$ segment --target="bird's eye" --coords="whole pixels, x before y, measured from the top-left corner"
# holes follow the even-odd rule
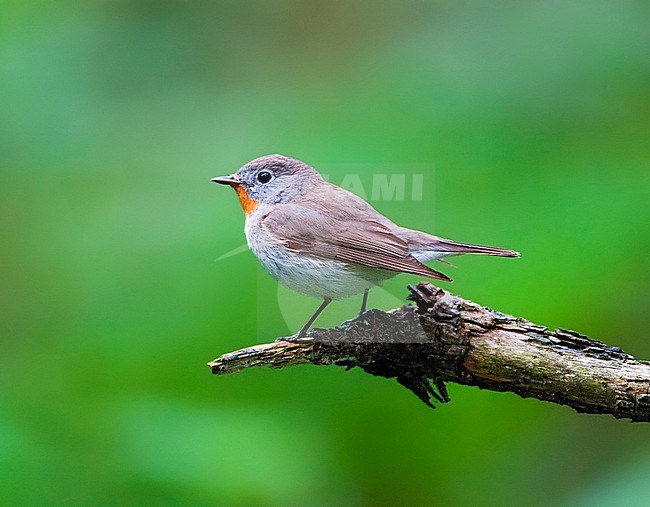
[[[257,181],[263,184],[265,184],[272,180],[272,174],[268,171],[262,171],[258,173],[257,177]]]

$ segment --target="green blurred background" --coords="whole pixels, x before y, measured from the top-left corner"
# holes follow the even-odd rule
[[[398,223],[456,239],[516,248],[522,259],[460,258],[446,272],[456,280],[448,289],[462,296],[545,325],[570,327],[650,360],[649,269],[650,6],[642,1],[461,2],[135,1],[43,2],[6,0],[0,4],[0,162],[2,174],[2,353],[0,357],[0,502],[13,505],[131,504],[314,505],[646,505],[650,496],[650,426],[578,414],[568,408],[450,384],[452,403],[432,411],[394,382],[336,368],[299,367],[276,371],[261,369],[223,378],[212,377],[205,363],[227,351],[291,333],[319,302],[279,289],[248,252],[221,258],[244,243],[242,214],[233,192],[208,181],[266,153],[281,153],[305,160],[338,182],[351,173],[368,186],[376,173],[424,173],[423,200],[371,202]],[[399,276],[371,294],[371,306],[388,309],[402,302],[414,277]],[[318,323],[330,326],[354,315],[359,298],[334,304]]]

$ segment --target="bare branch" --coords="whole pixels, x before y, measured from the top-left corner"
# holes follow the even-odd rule
[[[571,331],[559,329],[553,331],[522,319],[500,313],[450,294],[442,289],[424,283],[410,288],[415,305],[406,306],[387,312],[372,310],[335,328],[313,330],[308,337],[299,341],[279,341],[247,348],[226,354],[208,364],[214,374],[234,373],[253,366],[281,367],[309,363],[317,365],[333,364],[349,368],[358,367],[371,374],[396,379],[431,407],[431,397],[443,402],[449,401],[444,384],[448,381],[498,391],[505,391],[569,406],[580,412],[606,414],[638,421],[650,422],[650,363],[638,360],[619,349]]]

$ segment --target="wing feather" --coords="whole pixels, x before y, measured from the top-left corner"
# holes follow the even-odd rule
[[[450,281],[447,276],[421,263],[410,254],[407,242],[393,233],[388,224],[380,222],[367,213],[346,213],[345,221],[334,219],[321,211],[301,204],[292,203],[283,205],[275,205],[261,221],[261,225],[266,228],[289,249],[305,254],[388,271],[409,273],[436,279]]]

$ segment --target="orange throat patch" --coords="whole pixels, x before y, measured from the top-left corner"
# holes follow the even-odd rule
[[[243,185],[233,185],[233,187],[236,192],[243,210],[246,215],[252,213],[259,206],[259,202],[252,199],[248,194]]]

